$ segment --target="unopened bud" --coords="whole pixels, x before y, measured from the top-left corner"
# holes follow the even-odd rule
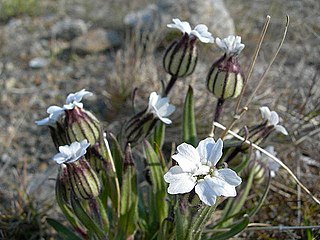
[[[101,185],[99,179],[97,175],[86,160],[83,157],[77,161],[70,163],[66,163],[67,169],[67,174],[71,189],[75,197],[79,199],[91,199],[97,197],[100,193],[101,189]]]
[[[226,54],[214,63],[211,68],[207,77],[207,87],[209,91],[213,93],[216,97],[221,99],[236,98],[241,93],[243,86],[244,82],[244,78],[240,68],[240,66],[235,56],[229,57],[228,58]]]
[[[190,75],[194,70],[196,66],[197,60],[197,49],[195,44],[196,38],[189,38],[189,36],[186,32],[181,39],[182,40],[173,42],[166,51],[163,60],[163,65],[166,72],[173,76],[178,77],[184,77]]]
[[[90,144],[90,145],[94,145],[99,139],[100,133],[100,124],[93,114],[88,111],[84,110],[83,108],[75,107],[74,108],[70,110],[66,110],[65,119],[66,133],[69,141],[71,142],[78,141],[82,141],[83,139],[87,139]]]

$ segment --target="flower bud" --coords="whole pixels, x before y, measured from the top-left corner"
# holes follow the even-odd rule
[[[77,161],[70,163],[66,163],[67,173],[67,177],[72,191],[75,197],[79,199],[91,199],[97,197],[100,193],[101,189],[101,185],[98,177],[94,170],[91,167],[84,157],[83,157]]]
[[[225,55],[215,62],[212,66],[207,77],[207,87],[209,91],[213,93],[216,97],[221,99],[236,98],[241,93],[243,86],[244,82],[244,78],[239,64],[235,56],[228,57],[225,53]]]
[[[94,115],[88,111],[84,110],[83,108],[75,107],[73,109],[65,111],[65,120],[66,134],[68,139],[70,143],[76,141],[80,141],[84,139],[87,139],[91,146],[95,144],[99,139],[100,133],[100,122],[96,119]]]
[[[196,66],[197,60],[197,49],[195,44],[196,38],[189,38],[189,36],[186,32],[181,39],[182,40],[173,42],[166,51],[163,60],[163,65],[166,72],[173,76],[178,77],[184,77],[190,75],[194,70]]]

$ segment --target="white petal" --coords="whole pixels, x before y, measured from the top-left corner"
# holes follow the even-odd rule
[[[276,131],[279,132],[280,132],[285,135],[288,135],[288,133],[286,129],[282,126],[280,125],[276,125],[275,128]]]
[[[167,97],[160,98],[162,97],[159,95],[158,94],[158,98],[155,104],[154,105],[155,108],[159,109],[164,106],[168,104],[168,100],[169,101]]]
[[[93,94],[91,92],[87,91],[84,89],[83,89],[80,91],[75,93],[71,93],[67,96],[66,103],[67,105],[75,101],[76,102],[80,102],[84,96],[89,95],[87,96],[92,96]]]
[[[69,146],[70,145],[63,145],[65,146],[60,146],[59,149],[60,153],[64,154],[66,156],[71,156],[72,154],[72,152]]]
[[[167,124],[171,124],[172,122],[169,118],[159,117],[159,118],[163,123]]]
[[[237,173],[232,170],[228,168],[224,168],[226,169],[221,169],[217,170],[218,174],[218,177],[222,178],[224,181],[233,186],[237,186],[241,184],[242,180],[241,179],[237,174]]]
[[[52,125],[52,122],[51,122],[49,117],[45,118],[44,119],[35,121],[35,122],[38,126],[51,125]]]
[[[213,43],[214,41],[214,37],[213,39],[212,35],[208,30],[207,26],[203,24],[200,24],[196,26],[195,29],[190,32],[190,35],[193,35],[197,37],[201,42],[208,43]]]
[[[200,161],[200,157],[198,153],[195,148],[191,145],[186,143],[182,143],[177,147],[178,153],[172,156],[173,159],[178,162],[179,166],[186,172],[192,172],[196,170],[201,164]]]
[[[222,196],[231,197],[236,196],[236,194],[235,187],[229,184],[221,178],[213,176],[214,177],[206,176],[204,179],[205,181],[212,190],[213,194],[217,196]]]
[[[158,100],[160,97],[156,92],[152,92],[149,97],[149,107],[154,107],[158,101]]]
[[[190,192],[194,187],[196,183],[196,178],[192,177],[193,176],[189,173],[185,173],[180,166],[174,166],[164,175],[164,179],[168,184],[169,182],[168,193],[171,194],[180,194]]]
[[[211,153],[208,159],[209,162],[211,162],[212,166],[215,166],[220,159],[222,155],[223,141],[220,139],[218,139],[216,143],[213,146],[211,150]]]
[[[278,114],[274,111],[271,111],[271,113],[269,121],[270,124],[276,126],[279,122],[279,118]]]
[[[241,43],[241,37],[231,35],[221,40],[220,38],[216,38],[216,43],[220,49],[224,50],[228,55],[237,55],[242,51],[245,46],[245,45]]]
[[[207,205],[211,206],[215,204],[216,200],[216,196],[214,192],[213,192],[211,187],[210,186],[207,182],[203,180],[199,180],[196,186],[195,187],[195,191],[198,196],[199,196],[200,200],[206,204]]]
[[[213,138],[207,138],[205,139],[200,141],[196,149],[198,152],[200,156],[201,162],[203,164],[207,164],[209,156],[210,156],[213,145],[214,147],[215,142]]]
[[[166,112],[164,116],[170,116],[175,110],[176,109],[174,105],[169,104],[169,105],[166,110]]]
[[[191,30],[190,24],[189,23],[185,21],[181,21],[177,18],[176,18],[174,19],[173,20],[174,24],[167,24],[167,27],[171,28],[175,28],[180,30],[181,32],[185,33],[190,34]]]
[[[66,158],[64,154],[62,153],[57,153],[53,158],[53,160],[57,162],[59,164],[61,164],[65,162],[66,160]]]
[[[50,114],[52,114],[64,111],[64,108],[62,108],[58,106],[51,106],[47,109],[47,113]]]
[[[265,106],[261,107],[260,106],[260,111],[263,119],[266,120],[270,121],[269,120],[271,116],[271,113],[269,108]]]

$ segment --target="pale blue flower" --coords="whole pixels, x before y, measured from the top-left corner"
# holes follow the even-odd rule
[[[174,106],[171,104],[169,104],[169,101],[167,97],[163,97],[163,98],[155,92],[152,92],[150,95],[149,100],[148,111],[154,114],[155,117],[160,119],[160,120],[166,124],[170,124],[173,122],[168,118],[166,117],[170,116],[175,110],[175,106]]]
[[[66,145],[62,146],[59,147],[59,153],[56,154],[53,158],[53,160],[57,162],[59,164],[67,163],[71,163],[76,161],[80,158],[86,154],[86,150],[90,145],[90,143],[85,139],[80,142],[74,142],[70,145]]]

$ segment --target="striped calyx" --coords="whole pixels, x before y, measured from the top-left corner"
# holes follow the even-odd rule
[[[74,196],[78,199],[91,199],[96,197],[100,194],[101,188],[101,184],[99,179],[96,173],[89,164],[83,156],[77,161],[70,163],[62,164],[66,165],[67,173],[62,176],[67,177],[67,181],[70,186],[72,192]]]
[[[207,76],[207,86],[208,90],[214,94],[218,98],[222,99],[235,98],[240,95],[243,87],[244,81],[244,77],[237,59],[236,56],[227,57],[226,53],[225,55],[216,61],[212,66]]]
[[[93,114],[87,111],[82,108],[76,107],[70,110],[66,110],[65,119],[66,134],[69,142],[80,141],[86,138],[92,147],[99,140],[100,136],[100,124]]]
[[[194,70],[196,66],[197,60],[197,49],[195,44],[196,38],[192,37],[185,33],[182,38],[178,41],[173,42],[166,51],[163,60],[163,65],[166,72],[173,76],[178,77],[184,77],[190,75]]]

